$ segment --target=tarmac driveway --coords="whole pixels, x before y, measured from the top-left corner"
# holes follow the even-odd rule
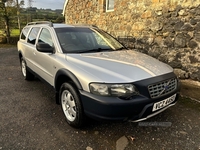
[[[69,150],[120,150],[151,149],[155,150],[176,149],[200,150],[200,103],[187,99],[181,98],[176,105],[172,107],[160,114],[152,118],[141,123],[122,123],[100,122],[89,120],[88,119],[87,126],[81,129],[75,129],[69,126],[65,121],[60,106],[55,103],[54,90],[44,83],[37,79],[30,82],[24,80],[21,74],[18,57],[17,48],[10,48],[6,49],[0,48],[0,150],[14,149],[15,150],[28,149]]]

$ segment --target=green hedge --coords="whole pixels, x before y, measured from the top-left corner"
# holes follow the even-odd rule
[[[12,36],[11,35],[9,44],[17,44],[18,40],[19,40],[19,36]],[[5,36],[0,36],[0,44],[6,44],[7,42],[7,40]]]

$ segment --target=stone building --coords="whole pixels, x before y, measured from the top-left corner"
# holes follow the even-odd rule
[[[63,11],[65,18],[67,24],[93,24],[113,35],[124,43],[127,47],[132,48],[155,57],[162,61],[167,63],[173,67],[180,78],[189,78],[200,81],[200,0],[66,0]]]

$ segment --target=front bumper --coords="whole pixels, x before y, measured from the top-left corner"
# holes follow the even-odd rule
[[[95,119],[106,120],[127,121],[141,121],[149,118],[163,111],[171,106],[175,105],[176,102],[179,96],[179,94],[177,93],[175,101],[165,107],[154,112],[152,112],[153,107],[153,103],[161,101],[173,95],[175,93],[173,93],[162,98],[157,99],[152,101],[152,100],[145,97],[138,97],[133,100],[127,100],[129,101],[122,100],[118,98],[108,97],[101,97],[95,96],[89,93],[81,92],[81,97],[85,114],[90,117]]]
[[[150,79],[137,82],[133,83],[141,90],[139,90],[141,95],[134,96],[132,99],[128,100],[124,100],[117,97],[107,97],[95,95],[84,91],[80,91],[80,95],[82,102],[85,114],[90,117],[96,119],[101,120],[105,120],[126,121],[133,121],[135,122],[144,120],[156,115],[161,112],[174,105],[175,105],[176,102],[179,96],[180,86],[179,81],[176,89],[168,94],[152,99],[149,94],[147,88],[148,85],[152,83],[158,82],[164,79],[164,80],[168,78],[174,77],[174,75],[172,74],[161,76]],[[154,111],[152,111],[153,109],[153,105],[157,102],[164,100],[168,98],[176,93],[176,97],[174,101],[168,105],[158,110]]]

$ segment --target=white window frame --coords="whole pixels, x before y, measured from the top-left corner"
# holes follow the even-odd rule
[[[110,12],[114,11],[114,5],[115,0],[113,0],[113,8],[111,9],[110,9],[108,4],[110,3],[108,2],[112,0],[106,0],[106,12]]]

